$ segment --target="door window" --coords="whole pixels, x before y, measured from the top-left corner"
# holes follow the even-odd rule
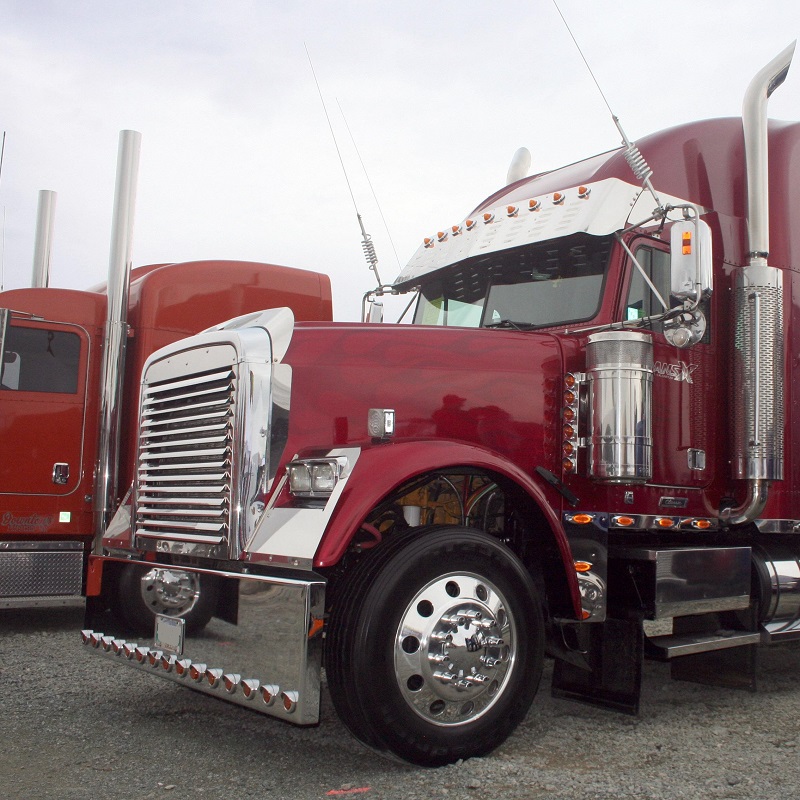
[[[80,355],[80,338],[77,334],[61,330],[12,326],[7,330],[0,382],[0,387],[4,390],[75,394],[78,390]]]

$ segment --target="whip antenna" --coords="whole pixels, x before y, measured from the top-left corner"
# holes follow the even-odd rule
[[[560,9],[557,2],[553,0],[554,5],[591,77],[610,114],[615,125],[622,138],[622,142],[625,147],[624,157],[635,176],[650,193],[656,202],[658,208],[662,210],[662,204],[650,180],[652,170],[635,144],[629,140],[622,127],[620,120],[614,113],[605,95],[566,19]]]
[[[326,106],[307,46],[304,44],[307,56],[329,128],[344,175],[357,217],[362,234],[362,247],[369,267],[375,274],[379,286],[383,286],[377,269],[378,259],[371,237],[366,231],[358,209],[352,188]]]

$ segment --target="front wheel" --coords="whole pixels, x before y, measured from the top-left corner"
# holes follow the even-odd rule
[[[376,749],[386,750],[412,763],[435,766],[487,753],[504,741],[526,714],[538,687],[543,661],[544,629],[541,605],[528,572],[512,552],[500,542],[477,530],[448,526],[435,526],[399,533],[367,554],[346,577],[334,600],[326,642],[326,666],[332,699],[339,715],[357,738]]]
[[[129,629],[141,636],[153,636],[156,614],[179,617],[186,619],[186,631],[190,634],[200,632],[211,619],[216,609],[219,594],[217,578],[212,576],[191,572],[171,567],[144,567],[136,565],[125,565],[117,583],[113,605],[113,609]]]

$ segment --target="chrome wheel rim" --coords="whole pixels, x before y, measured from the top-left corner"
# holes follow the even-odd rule
[[[141,579],[141,594],[145,603],[154,613],[172,616],[183,616],[194,608],[200,596],[200,588],[199,579],[196,574],[179,570],[160,568],[154,568],[147,572]]]
[[[397,683],[404,700],[417,714],[430,723],[449,726],[466,724],[485,714],[507,690],[516,659],[517,635],[514,621],[509,613],[507,600],[492,582],[473,573],[454,573],[436,578],[417,593],[402,614],[394,642],[394,664]]]

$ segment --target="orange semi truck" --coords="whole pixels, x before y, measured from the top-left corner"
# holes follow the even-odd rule
[[[324,274],[265,263],[218,260],[155,264],[130,269],[131,212],[135,195],[133,162],[138,154],[138,133],[125,131],[121,139],[109,283],[83,291],[54,288],[45,285],[0,292],[0,351],[3,355],[0,387],[0,608],[84,604],[86,564],[96,532],[104,528],[133,479],[140,377],[146,358],[157,349],[226,320],[269,306],[289,306],[300,320],[330,320],[332,316],[330,281]],[[152,613],[199,614],[210,605],[212,589],[201,599],[200,583],[180,571],[158,573],[155,580],[148,569],[132,567],[121,572],[113,601],[130,626],[152,629]]]

